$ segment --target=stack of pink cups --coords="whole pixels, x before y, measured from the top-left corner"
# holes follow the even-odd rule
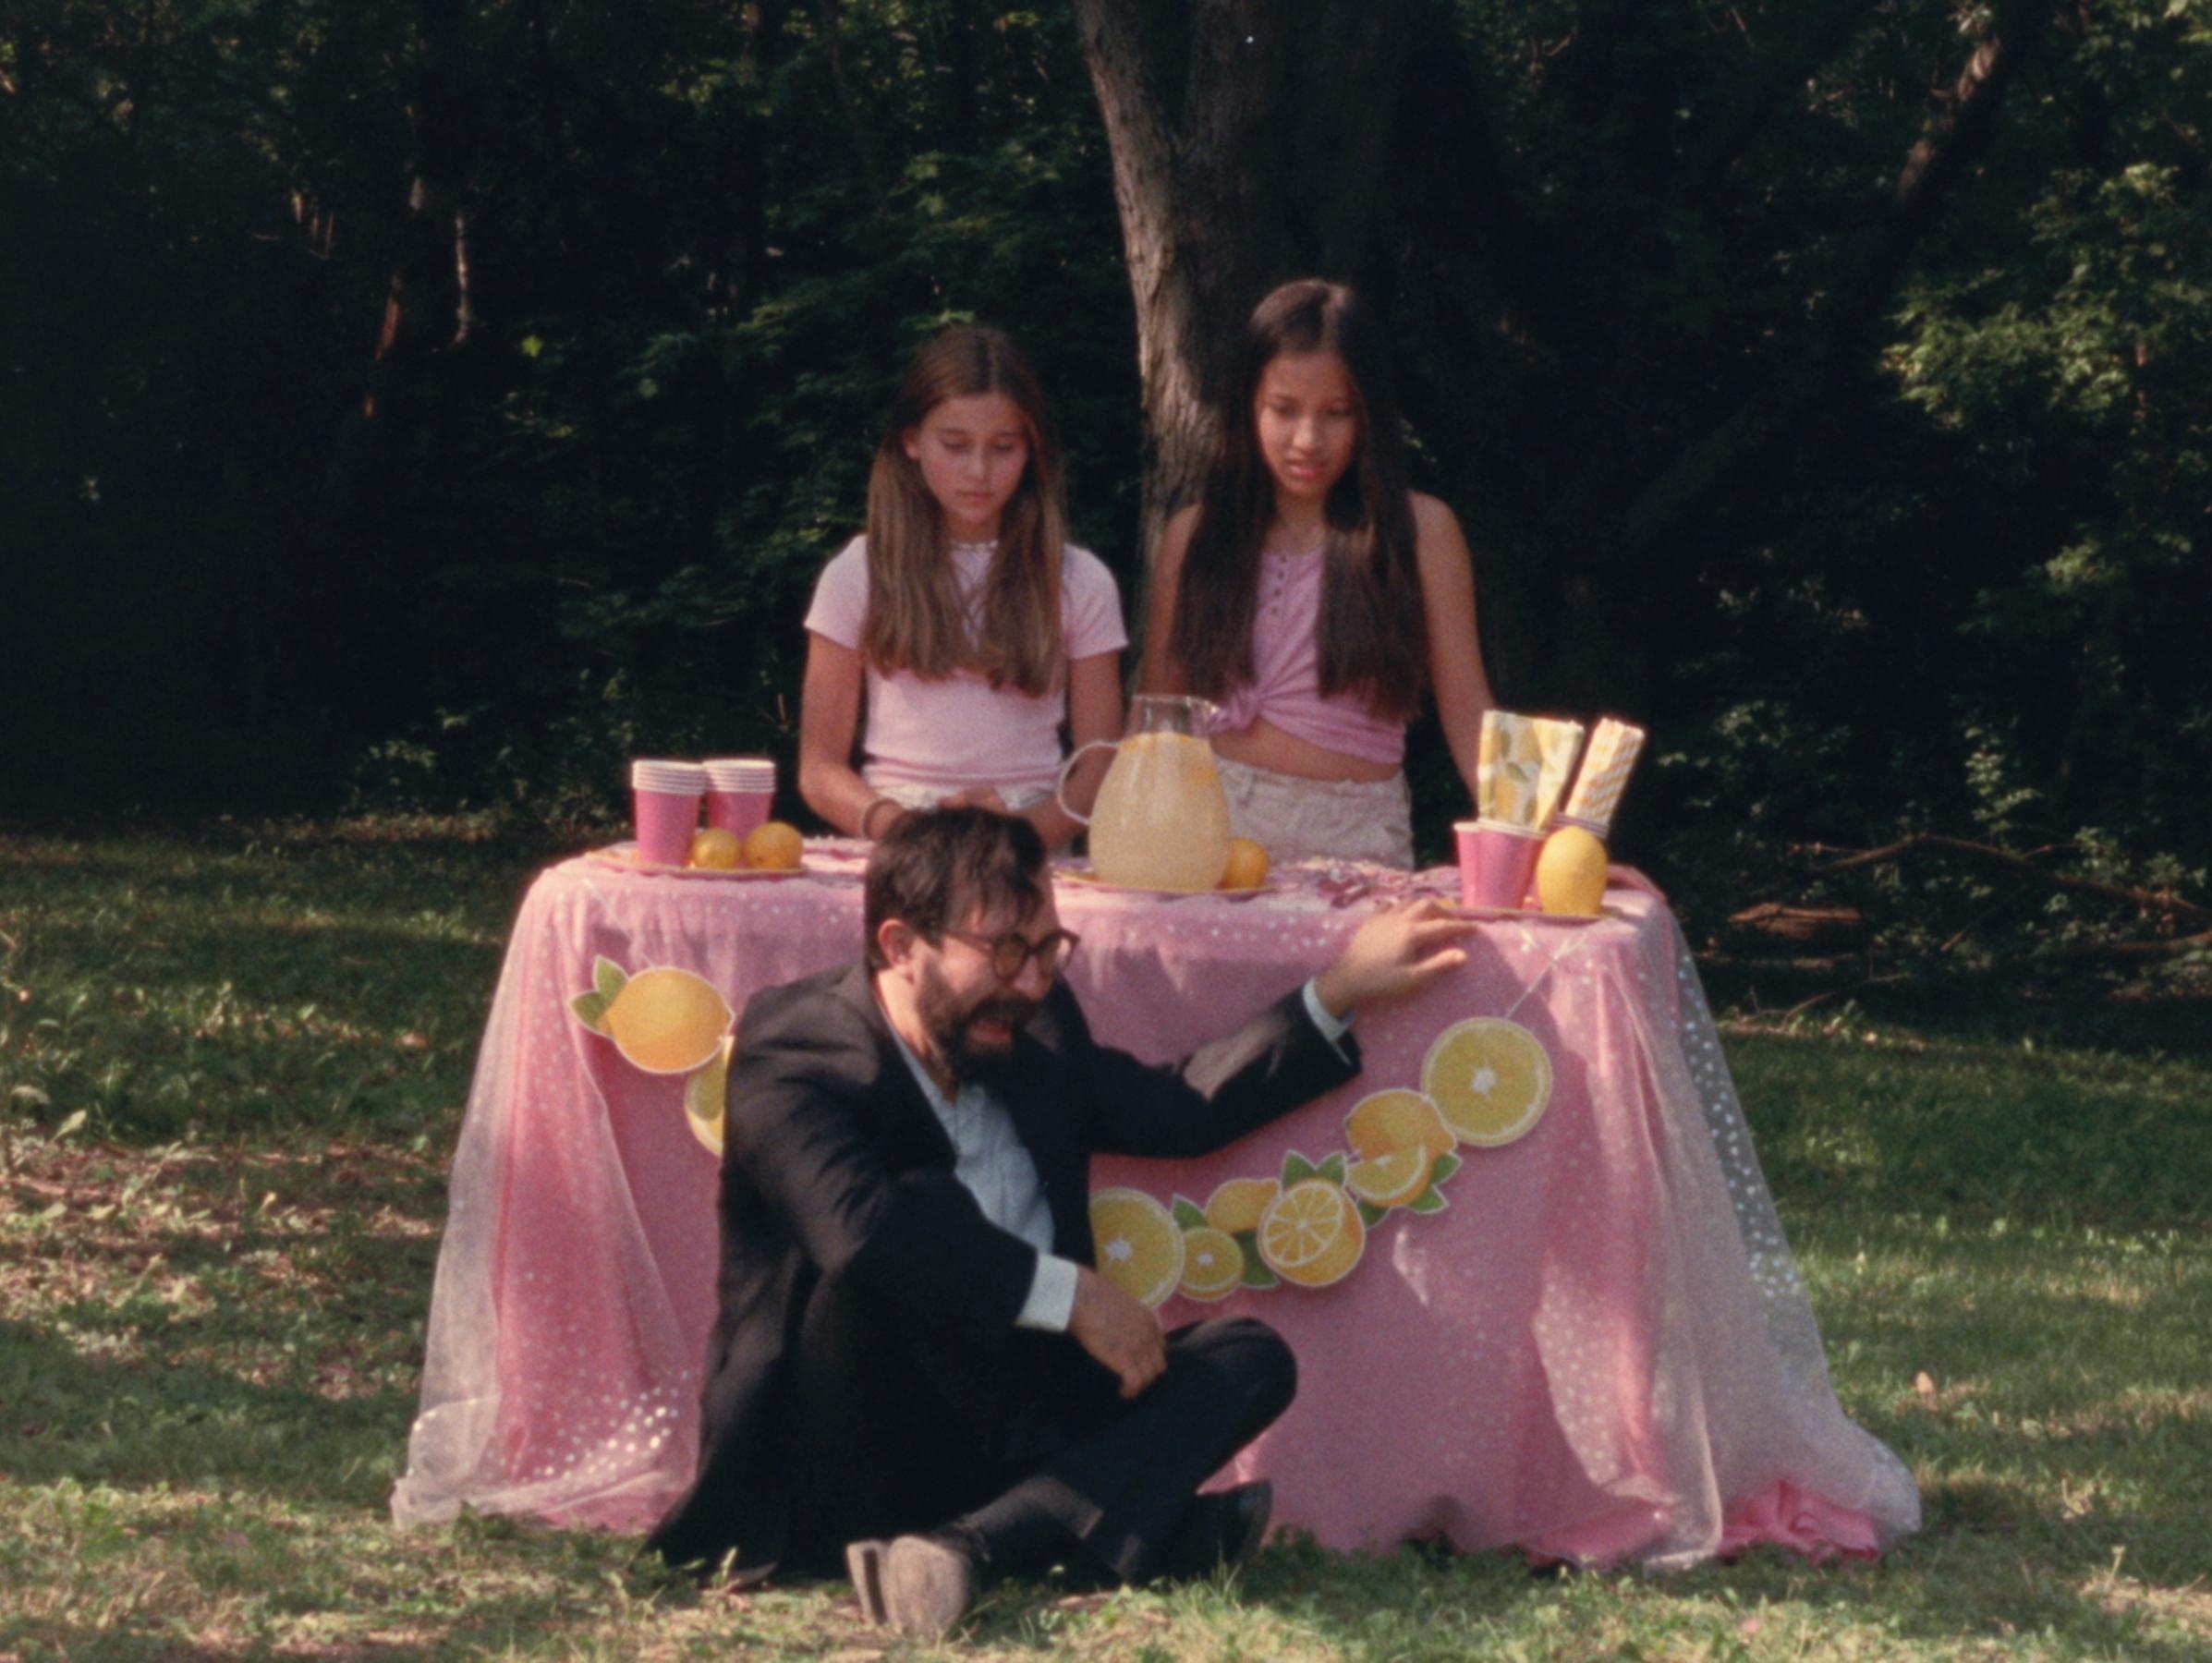
[[[766,821],[772,810],[776,785],[775,766],[772,759],[762,758],[708,759],[703,765],[707,779],[706,814],[710,826],[727,830],[743,839]]]
[[[698,763],[663,759],[634,759],[630,767],[638,859],[652,866],[681,867],[687,864],[709,782],[707,770]]]

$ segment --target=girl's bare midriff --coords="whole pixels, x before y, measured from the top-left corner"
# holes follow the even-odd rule
[[[1259,716],[1245,728],[1216,733],[1211,739],[1216,752],[1232,760],[1294,777],[1320,781],[1351,781],[1369,783],[1390,779],[1399,771],[1396,764],[1381,763],[1324,747],[1291,734]]]

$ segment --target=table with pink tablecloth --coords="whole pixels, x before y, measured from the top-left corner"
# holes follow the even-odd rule
[[[1363,1257],[1331,1287],[1241,1287],[1218,1304],[1170,1297],[1163,1322],[1244,1312],[1274,1326],[1299,1358],[1298,1399],[1233,1471],[1274,1481],[1277,1520],[1336,1548],[1379,1548],[1416,1536],[1587,1562],[1678,1565],[1767,1541],[1814,1553],[1873,1553],[1919,1523],[1917,1489],[1895,1455],[1843,1415],[1831,1389],[1818,1330],[1762,1175],[1689,954],[1661,899],[1618,868],[1603,919],[1487,919],[1469,944],[1469,962],[1411,999],[1359,1016],[1362,1076],[1202,1161],[1099,1160],[1093,1184],[1203,1202],[1225,1178],[1276,1175],[1291,1150],[1318,1162],[1344,1147],[1347,1111],[1376,1090],[1416,1086],[1436,1037],[1469,1016],[1508,1017],[1537,1038],[1553,1063],[1549,1106],[1529,1133],[1502,1147],[1463,1146],[1440,1210],[1391,1209],[1367,1230]],[[691,1131],[681,1076],[644,1074],[572,1013],[598,963],[692,969],[740,1010],[756,990],[859,956],[861,847],[809,844],[804,873],[784,880],[651,876],[584,856],[550,868],[529,889],[508,947],[464,1123],[431,1305],[422,1402],[392,1511],[403,1524],[452,1518],[463,1506],[632,1531],[648,1526],[689,1478],[717,1263],[714,1159]],[[1451,892],[1453,876],[1310,865],[1282,872],[1258,895],[1162,897],[1058,882],[1062,922],[1083,939],[1069,976],[1100,1040],[1162,1061],[1234,1026],[1325,965],[1371,907],[1408,893]]]

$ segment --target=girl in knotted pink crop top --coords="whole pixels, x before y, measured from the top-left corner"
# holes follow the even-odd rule
[[[1450,749],[1472,795],[1481,718],[1492,702],[1477,640],[1471,555],[1454,516],[1440,501],[1406,490],[1379,331],[1357,296],[1343,285],[1307,279],[1282,286],[1261,302],[1247,325],[1237,379],[1200,500],[1169,520],[1156,562],[1142,681],[1146,692],[1195,692],[1223,710],[1213,743],[1231,803],[1233,832],[1260,841],[1277,862],[1317,855],[1411,865],[1410,803],[1402,767],[1406,725],[1432,687]]]

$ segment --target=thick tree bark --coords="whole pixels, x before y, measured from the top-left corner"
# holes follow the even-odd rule
[[[1374,0],[1358,6],[1295,0],[1076,0],[1076,25],[1112,149],[1116,195],[1136,312],[1149,453],[1141,531],[1149,551],[1168,511],[1197,490],[1209,452],[1234,344],[1250,307],[1275,284],[1303,273],[1355,277],[1367,256],[1373,206],[1410,31],[1407,0]]]

